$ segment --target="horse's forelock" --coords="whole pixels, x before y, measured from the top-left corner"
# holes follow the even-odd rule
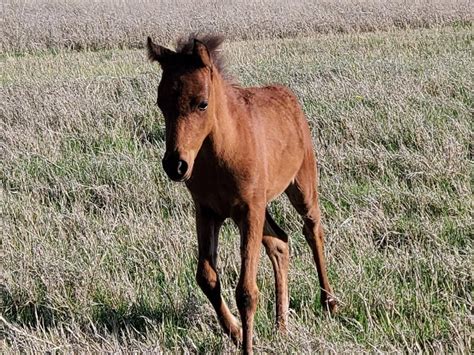
[[[194,40],[196,39],[203,43],[206,47],[212,59],[214,66],[223,74],[225,74],[224,60],[221,51],[221,46],[225,38],[224,36],[216,34],[208,34],[192,33],[188,36],[179,38],[177,42],[176,52],[182,54],[191,54],[193,50]]]

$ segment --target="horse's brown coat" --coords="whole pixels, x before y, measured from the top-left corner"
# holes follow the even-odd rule
[[[276,317],[279,330],[286,331],[288,310],[288,297],[287,278],[289,257],[287,236],[272,219],[265,207],[270,201],[285,191],[294,207],[304,220],[303,232],[312,250],[321,286],[321,301],[324,308],[335,312],[336,304],[327,278],[323,248],[323,233],[318,202],[316,165],[309,128],[306,119],[294,94],[288,88],[278,85],[255,88],[242,88],[225,79],[219,49],[222,39],[216,36],[203,36],[198,39],[192,36],[187,41],[181,40],[176,52],[154,44],[149,37],[147,45],[150,59],[161,63],[163,72],[158,91],[158,104],[165,118],[166,130],[166,151],[163,163],[166,171],[173,180],[185,182],[195,203],[199,254],[196,280],[214,307],[224,331],[237,343],[242,343],[244,352],[251,353],[253,324],[258,295],[256,276],[262,242],[273,265],[276,285]],[[216,265],[219,229],[226,218],[232,218],[239,228],[241,239],[241,271],[236,293],[236,298],[243,330],[222,299]]]

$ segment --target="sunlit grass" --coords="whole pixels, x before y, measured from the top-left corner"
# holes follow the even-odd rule
[[[266,257],[262,255],[258,281],[261,293],[256,320],[256,350],[271,352],[416,351],[470,352],[469,314],[472,307],[472,84],[471,27],[457,27],[372,33],[332,34],[308,38],[231,42],[225,45],[230,69],[244,86],[278,81],[291,87],[298,95],[310,122],[320,167],[320,192],[326,235],[330,278],[342,309],[334,319],[324,315],[319,306],[319,288],[312,259],[301,232],[301,222],[284,197],[270,206],[276,220],[291,236],[290,295],[290,330],[287,337],[279,337],[274,330],[273,272]],[[163,124],[155,103],[159,68],[147,62],[141,50],[78,52],[61,51],[47,54],[3,57],[0,83],[2,211],[1,311],[5,349],[12,351],[169,351],[232,352],[236,349],[221,332],[212,309],[195,282],[196,242],[192,203],[183,185],[168,182],[160,166],[164,148]],[[224,295],[235,312],[234,291],[239,268],[239,245],[235,227],[230,222],[222,230],[219,260]]]

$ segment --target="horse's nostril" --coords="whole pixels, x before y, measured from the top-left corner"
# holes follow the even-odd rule
[[[180,181],[185,175],[188,170],[188,165],[186,161],[180,159],[175,155],[166,155],[162,162],[163,163],[163,167],[165,171],[170,178],[175,181]]]
[[[187,171],[188,167],[187,163],[185,161],[181,160],[179,160],[177,164],[176,171],[178,175],[179,176],[181,177],[185,175]]]

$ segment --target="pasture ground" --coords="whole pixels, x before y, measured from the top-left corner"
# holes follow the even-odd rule
[[[273,274],[267,257],[262,253],[258,282],[261,293],[256,320],[255,350],[265,352],[417,351],[471,353],[473,232],[472,167],[473,60],[471,22],[464,22],[430,28],[318,34],[288,39],[235,40],[225,43],[230,72],[245,86],[276,82],[290,86],[300,99],[310,123],[319,160],[321,201],[327,241],[326,248],[330,278],[341,305],[339,314],[333,318],[323,314],[318,303],[319,293],[315,268],[301,232],[301,222],[284,197],[270,206],[277,221],[291,236],[289,335],[282,337],[274,332]],[[219,329],[213,310],[195,283],[196,249],[192,203],[183,185],[169,182],[160,167],[163,150],[163,121],[155,105],[159,68],[147,62],[142,49],[107,49],[80,52],[57,48],[53,50],[6,51],[0,56],[1,181],[2,236],[0,266],[0,334],[2,351],[150,351],[233,352],[237,350]],[[234,291],[240,265],[237,229],[229,222],[222,231],[219,264],[225,297],[235,312]]]

